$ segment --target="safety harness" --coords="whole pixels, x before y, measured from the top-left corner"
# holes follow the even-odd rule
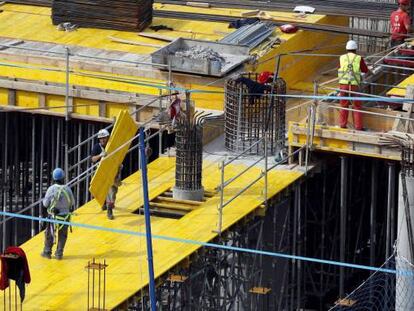
[[[63,216],[57,215],[54,213],[56,205],[60,198],[62,194],[64,195],[70,207],[73,203],[70,196],[65,189],[63,185],[58,185],[59,189],[57,193],[53,196],[51,203],[47,209],[48,214],[49,218],[60,221],[69,222],[72,215],[71,211],[68,214]],[[49,222],[51,232],[53,237],[53,244],[55,244],[56,238],[56,233],[57,233],[63,228],[64,224],[50,223]],[[72,233],[72,228],[70,225],[70,230]]]
[[[361,85],[361,72],[360,68],[361,56],[356,54],[350,53],[345,54],[341,56],[340,61],[340,67],[338,71],[339,84],[357,85]],[[350,54],[354,54],[352,62],[350,58]]]

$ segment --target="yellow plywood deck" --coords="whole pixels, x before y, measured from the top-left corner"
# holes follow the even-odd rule
[[[85,269],[87,262],[93,258],[100,260],[106,259],[108,264],[107,287],[107,308],[114,308],[129,297],[148,284],[145,239],[139,237],[78,228],[74,228],[74,232],[70,234],[63,261],[50,260],[40,257],[43,241],[43,234],[39,234],[22,246],[27,253],[32,275],[32,282],[27,288],[27,296],[23,309],[36,311],[45,310],[85,310],[87,302],[87,273]],[[107,220],[96,201],[91,201],[78,210],[78,215],[72,220],[80,223],[141,232],[145,231],[143,216],[132,214],[142,203],[140,175],[136,173],[125,180],[119,191],[114,221]],[[212,232],[216,227],[219,197],[216,195],[179,220],[152,217],[153,234],[157,234],[206,242],[211,240],[217,235]],[[196,245],[158,240],[153,240],[155,276],[160,276],[200,247]],[[255,210],[263,201],[262,190],[264,184],[260,182],[250,190],[227,206],[224,211],[223,227],[227,228]],[[174,158],[160,158],[149,165],[150,198],[153,198],[173,186],[174,170]],[[275,171],[269,172],[269,197],[273,196],[298,179],[303,173],[292,171]],[[219,183],[219,171],[217,163],[204,161],[203,184],[208,191],[216,188]],[[251,180],[259,175],[260,168],[252,170],[226,188],[225,199],[236,193]],[[226,174],[226,179],[243,170],[244,165],[232,165]]]
[[[4,12],[0,14],[0,37],[3,37],[81,47],[133,53],[147,56],[155,50],[151,47],[137,46],[112,42],[108,36],[145,43],[164,45],[168,44],[158,40],[139,37],[136,33],[119,31],[83,28],[73,32],[60,32],[52,25],[50,15],[50,8],[35,7],[7,4],[1,7]],[[345,36],[316,32],[306,32],[301,30],[294,34],[283,34],[278,28],[275,33],[284,42],[275,48],[262,50],[260,46],[251,53],[258,56],[258,62],[249,69],[255,71],[274,70],[274,60],[267,61],[278,54],[315,48],[321,53],[331,52],[346,40]],[[159,95],[158,88],[141,85],[145,83],[153,85],[165,85],[165,80],[146,77],[145,74],[134,77],[112,74],[99,74],[118,79],[123,78],[132,79],[135,83],[124,83],[120,81],[111,81],[106,78],[86,76],[95,73],[76,69],[77,73],[71,74],[70,84],[79,86],[152,95]],[[183,37],[214,41],[220,39],[227,33],[231,32],[226,23],[158,18],[154,18],[153,25],[166,25],[174,28],[174,31],[160,31],[156,33],[174,38]],[[214,83],[215,79],[198,76],[175,74],[173,79],[179,87],[220,93],[194,93],[192,97],[198,108],[217,110],[223,110],[223,79],[219,79]],[[0,60],[0,75],[12,78],[44,81],[65,84],[65,75],[64,68],[49,67],[44,65],[38,66],[34,60],[29,58],[28,62],[32,68],[19,68],[19,66],[27,67],[27,64],[13,62],[9,60]],[[290,56],[284,58],[281,65],[281,75],[286,79],[289,86],[302,81],[305,74],[311,78],[319,70],[325,59],[306,57],[300,57],[294,60]],[[347,19],[314,14],[300,19],[296,13],[268,12],[272,17],[289,22],[298,19],[302,22],[332,24],[345,24]],[[213,9],[195,8],[183,6],[154,4],[154,8],[159,10],[180,11],[233,16],[240,17],[243,10],[219,8]],[[39,102],[35,95],[27,92],[19,92],[23,94],[17,98],[16,106],[34,108],[39,107]],[[81,101],[74,99],[74,112],[97,117],[99,113],[97,105],[88,107],[75,107],[79,105],[91,104],[91,101]],[[46,106],[64,106],[64,96],[46,96]],[[119,104],[110,104],[106,117],[112,118],[119,112]],[[7,92],[0,89],[0,105],[7,105]],[[63,109],[53,109],[54,112],[65,113]],[[117,109],[109,109],[114,105]],[[152,33],[151,29],[144,32]]]
[[[409,85],[413,85],[414,83],[414,74],[413,74],[398,84],[396,88],[393,88],[387,92],[388,97],[389,96],[392,96],[405,97],[406,93],[406,89],[405,88]]]

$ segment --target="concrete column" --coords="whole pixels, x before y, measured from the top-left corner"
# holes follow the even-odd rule
[[[410,243],[410,231],[414,233],[414,177],[406,177],[406,188],[409,204],[409,212],[411,219],[411,230],[409,230],[406,212],[406,208],[404,202],[402,178],[400,173],[399,183],[398,204],[397,256],[396,257],[396,269],[401,272],[397,272],[396,287],[396,311],[403,311],[414,310],[414,281],[413,283],[414,275],[414,270],[412,265],[408,264],[408,262],[413,263],[414,259],[412,253],[414,246],[412,240]]]

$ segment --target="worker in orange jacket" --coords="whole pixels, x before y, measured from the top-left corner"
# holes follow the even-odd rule
[[[390,18],[391,34],[391,45],[392,47],[400,45],[404,43],[404,39],[408,37],[408,35],[411,31],[411,20],[408,14],[408,10],[410,5],[410,0],[398,0],[399,8],[391,14]]]
[[[358,47],[356,42],[352,40],[347,42],[346,47],[347,53],[340,57],[340,66],[338,71],[339,87],[341,91],[340,94],[341,97],[346,97],[359,96],[359,95],[351,93],[360,91],[360,86],[362,82],[362,73],[368,73],[369,70],[363,58],[356,53]],[[341,108],[339,115],[340,128],[346,128],[347,124],[349,111]],[[362,130],[363,128],[361,112],[356,111],[353,113],[354,121],[355,130]],[[353,110],[361,110],[361,101],[357,100],[353,100]],[[351,101],[346,99],[341,99],[340,102],[341,107],[348,108]]]

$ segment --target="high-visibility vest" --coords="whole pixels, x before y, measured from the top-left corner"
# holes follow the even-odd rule
[[[360,68],[361,56],[353,53],[348,53],[340,56],[340,67],[338,71],[339,84],[354,85],[360,85],[361,81],[361,70]]]

